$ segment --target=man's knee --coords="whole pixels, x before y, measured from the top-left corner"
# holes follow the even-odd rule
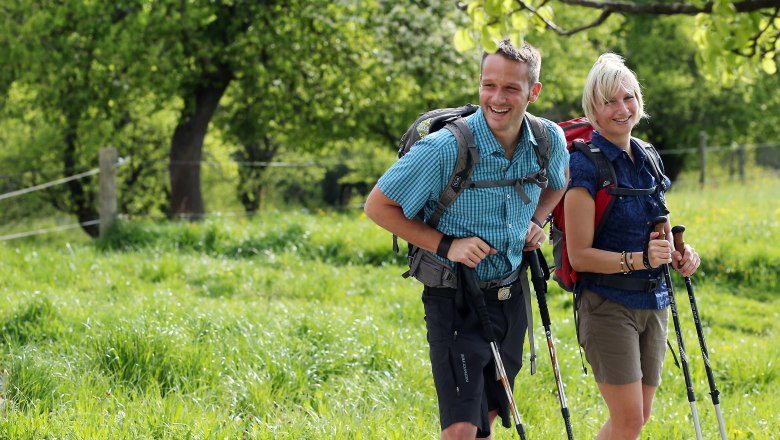
[[[477,427],[473,424],[469,422],[457,422],[450,425],[441,432],[441,440],[450,440],[473,439],[475,438],[477,431]]]

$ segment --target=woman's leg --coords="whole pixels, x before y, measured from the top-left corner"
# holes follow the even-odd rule
[[[649,385],[642,383],[643,405],[643,425],[647,423],[650,417],[655,392],[657,387]]]
[[[645,420],[644,402],[645,402],[643,386],[640,380],[626,385],[597,384],[609,410],[609,418],[599,432],[597,438],[599,440],[635,440],[639,435]],[[652,401],[652,392],[650,398]]]

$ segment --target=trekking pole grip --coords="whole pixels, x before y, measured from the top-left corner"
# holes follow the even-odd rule
[[[685,243],[684,244],[683,234],[686,228],[682,225],[677,225],[672,228],[672,230],[674,245],[675,250],[676,250],[682,254],[684,253]]]
[[[667,221],[667,218],[663,216],[655,217],[651,222],[651,231],[660,233],[658,239],[665,239],[665,234],[664,227]]]

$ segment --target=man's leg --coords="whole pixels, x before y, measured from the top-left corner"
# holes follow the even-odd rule
[[[472,440],[476,438],[477,430],[476,426],[467,422],[459,422],[451,425],[441,432],[441,440]],[[498,410],[489,411],[490,426],[492,427],[495,420],[498,414]],[[492,434],[488,437],[485,438],[488,440],[492,440]]]

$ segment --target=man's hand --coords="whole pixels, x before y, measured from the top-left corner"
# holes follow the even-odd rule
[[[492,247],[479,237],[470,237],[468,238],[459,238],[454,240],[451,245],[447,255],[448,259],[454,262],[460,262],[471,268],[475,268],[486,256],[496,254],[497,250]]]
[[[534,250],[540,248],[544,242],[547,237],[545,230],[543,229],[532,220],[529,225],[527,235],[526,233],[525,245],[523,251],[525,252]]]

